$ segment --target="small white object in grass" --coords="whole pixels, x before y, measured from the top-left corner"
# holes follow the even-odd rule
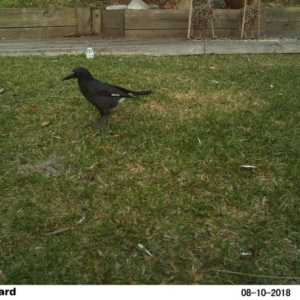
[[[77,223],[77,224],[81,224],[86,218],[84,215]]]
[[[217,69],[214,67],[210,67],[210,69]]]
[[[241,168],[250,169],[255,169],[256,167],[257,166],[249,165],[240,165]]]
[[[271,83],[270,87],[273,88],[273,85]]]
[[[141,249],[146,252],[149,256],[153,257],[153,255],[144,247],[145,246],[139,243],[138,245],[140,249]]]
[[[197,137],[199,144],[202,145],[202,143],[199,137]]]
[[[126,97],[122,98],[118,101],[118,103],[122,103],[125,99],[125,98]]]
[[[241,255],[244,256],[250,256],[253,255],[249,252],[242,252]]]
[[[5,90],[2,88],[0,88],[0,94]]]
[[[86,51],[86,57],[87,59],[91,59],[94,58],[94,52],[92,48],[88,47]]]
[[[219,82],[215,80],[212,80],[213,83],[218,84]]]

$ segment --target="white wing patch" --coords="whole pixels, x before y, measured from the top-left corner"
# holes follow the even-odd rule
[[[112,92],[111,96],[120,96],[120,94],[113,94]]]
[[[124,97],[125,98],[121,98],[118,102],[119,104],[123,102],[126,98]]]

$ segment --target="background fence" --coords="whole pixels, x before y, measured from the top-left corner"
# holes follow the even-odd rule
[[[188,18],[189,12],[186,10],[169,10],[165,9],[143,10],[119,10],[115,11],[96,9],[86,7],[68,8],[49,8],[31,8],[9,9],[0,9],[0,38],[42,38],[62,36],[72,36],[89,35],[93,33],[116,37],[140,37],[144,38],[167,37],[180,37],[184,38],[187,36]],[[300,7],[286,7],[284,8],[266,8],[261,10],[260,29],[260,35],[270,37],[289,37],[300,38]],[[213,17],[214,21],[215,33],[218,38],[229,37],[239,37],[240,33],[236,19],[237,10],[216,9]],[[211,37],[211,33],[210,29],[206,29],[201,36],[206,37]]]

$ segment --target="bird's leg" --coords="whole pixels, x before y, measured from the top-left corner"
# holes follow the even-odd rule
[[[103,122],[108,115],[109,114],[101,114],[101,116],[97,123],[96,123],[90,127],[93,129],[95,129],[101,126]]]

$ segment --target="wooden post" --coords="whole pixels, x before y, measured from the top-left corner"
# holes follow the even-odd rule
[[[260,31],[260,0],[257,1],[259,1],[258,4],[258,22],[257,35],[257,39],[259,39]]]
[[[243,38],[244,34],[245,17],[246,12],[247,0],[244,0],[244,4],[243,15],[242,22],[241,35],[241,39]]]
[[[101,34],[101,9],[92,9],[92,31],[97,34]]]
[[[214,29],[213,20],[213,15],[212,13],[211,20],[212,34],[212,38],[215,39]]]
[[[190,0],[190,6],[189,17],[188,28],[187,39],[190,39],[191,21],[192,16],[193,4],[193,0]]]
[[[77,7],[77,30],[79,35],[90,34],[91,32],[91,12],[90,8],[86,7]]]

